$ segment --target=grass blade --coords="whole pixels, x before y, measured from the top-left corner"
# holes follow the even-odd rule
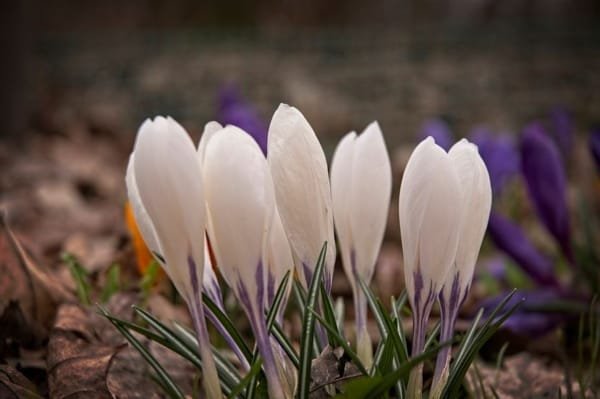
[[[311,311],[305,311],[303,317],[303,331],[301,341],[300,366],[298,382],[298,399],[308,399],[310,391],[310,372],[315,330],[315,314]],[[318,293],[325,265],[325,257],[327,250],[327,242],[325,242],[322,248],[318,258],[315,270],[310,286],[306,304],[306,310],[314,310],[318,297]]]
[[[114,321],[110,318],[108,319],[127,340],[142,356],[146,361],[155,371],[162,387],[163,387],[170,398],[179,399],[184,399],[184,395],[169,375],[151,353],[125,328],[120,324]],[[101,311],[105,316],[109,314],[105,309],[100,308]]]

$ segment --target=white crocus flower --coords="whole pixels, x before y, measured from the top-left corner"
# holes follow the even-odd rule
[[[456,256],[462,206],[460,184],[458,176],[451,158],[432,138],[428,137],[415,148],[405,169],[401,185],[399,199],[399,214],[404,260],[404,273],[408,298],[413,311],[413,330],[412,355],[417,356],[423,351],[426,325],[432,306],[444,283]],[[409,397],[420,398],[422,394],[422,365],[412,370],[409,385]]]
[[[170,118],[157,117],[143,123],[139,130],[127,173],[126,180],[129,198],[133,208],[137,223],[148,246],[161,261],[162,265],[180,293],[187,303],[193,318],[198,339],[203,365],[204,384],[207,396],[213,398],[221,397],[219,381],[208,337],[201,298],[204,261],[204,232],[205,216],[203,207],[197,207],[204,202],[202,175],[194,146],[188,134],[177,122]]]
[[[333,230],[333,217],[331,207],[331,196],[326,159],[322,148],[312,128],[298,109],[282,103],[275,112],[271,121],[268,134],[268,162],[273,180],[277,205],[292,251],[300,282],[306,287],[310,284],[319,254],[324,243],[328,243],[324,279],[326,289],[330,291],[336,253]]]
[[[292,274],[288,281],[285,294],[279,310],[278,320],[281,321],[292,286],[292,282],[294,265],[291,248],[283,227],[279,213],[275,206],[271,227],[269,231],[269,240],[267,244],[267,264],[268,268],[267,277],[267,284],[266,307],[269,308],[272,304],[276,293],[285,275],[289,272]]]
[[[211,220],[208,231],[211,244],[221,273],[227,282],[249,318],[264,365],[265,373],[267,377],[269,394],[273,398],[287,398],[292,396],[294,392],[286,392],[283,387],[282,376],[269,340],[264,309],[266,290],[266,277],[267,269],[265,253],[269,236],[268,232],[271,225],[274,205],[274,198],[271,178],[265,158],[257,143],[245,132],[235,126],[227,126],[212,137],[206,145],[203,163],[203,173],[206,192],[206,202]]]
[[[344,269],[353,289],[357,340],[357,353],[367,367],[372,363],[372,345],[367,329],[367,302],[366,297],[358,282],[359,279],[368,285],[371,281],[384,233],[388,214],[392,182],[391,167],[384,139],[377,122],[372,122],[359,137],[353,132],[346,135],[340,142],[334,154],[331,169],[331,183],[334,219]]]
[[[450,148],[449,155],[457,173],[461,189],[461,201],[463,209],[460,227],[458,244],[455,261],[452,265],[439,295],[441,321],[440,342],[447,342],[452,338],[455,323],[459,308],[464,301],[469,290],[473,276],[475,266],[489,218],[491,208],[492,196],[490,180],[488,171],[478,152],[477,146],[463,139]],[[447,379],[450,356],[450,346],[445,346],[438,355],[432,390],[435,396],[440,395]]]

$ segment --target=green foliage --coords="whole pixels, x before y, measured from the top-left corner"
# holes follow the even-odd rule
[[[90,293],[91,291],[91,285],[89,280],[89,276],[87,271],[80,263],[74,255],[69,253],[62,253],[62,260],[66,263],[72,277],[75,282],[77,295],[81,303],[85,305],[90,305],[91,301]]]
[[[105,303],[109,300],[111,296],[118,292],[121,288],[120,265],[115,263],[109,268],[107,272],[106,283],[101,293],[100,298],[101,302]]]
[[[391,297],[391,311],[388,312],[369,287],[361,281],[360,285],[366,296],[379,330],[381,338],[376,348],[373,363],[370,369],[364,366],[344,336],[341,325],[339,305],[334,305],[332,298],[326,291],[322,282],[327,246],[323,245],[308,292],[293,281],[293,291],[302,314],[302,334],[299,354],[275,320],[283,300],[286,285],[292,283],[290,273],[286,275],[277,291],[273,304],[267,313],[267,327],[273,338],[280,344],[291,363],[298,371],[297,399],[309,399],[314,391],[345,381],[336,399],[407,398],[406,386],[410,372],[417,365],[434,357],[440,348],[453,342],[436,343],[439,323],[432,329],[426,341],[425,352],[414,358],[410,357],[402,317],[409,315],[406,292],[397,299]],[[156,381],[170,398],[181,398],[182,393],[169,375],[145,347],[140,337],[153,341],[175,352],[201,370],[202,364],[197,341],[193,331],[176,323],[169,327],[140,307],[133,307],[142,324],[119,319],[101,308],[101,312],[142,355],[154,371]],[[250,370],[242,377],[238,368],[223,356],[218,349],[212,348],[222,389],[227,398],[256,399],[268,399],[266,379],[258,349],[252,351],[229,317],[204,294],[203,303],[223,325],[250,364]],[[457,352],[451,365],[448,382],[444,389],[442,398],[455,398],[464,388],[464,378],[480,349],[516,307],[505,309],[512,293],[484,320],[481,312],[477,315],[471,327],[462,338]],[[343,348],[344,356],[359,370],[358,374],[348,374],[311,389],[311,363],[317,354],[316,331],[317,321],[327,334],[330,345]],[[107,285],[118,287],[118,272],[113,283]],[[595,345],[597,355],[600,339],[599,334]],[[600,331],[600,323],[595,322],[596,331]]]

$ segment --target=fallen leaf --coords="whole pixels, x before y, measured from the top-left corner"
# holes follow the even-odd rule
[[[0,299],[0,311],[4,310],[12,300],[18,302],[24,315],[31,323],[47,327],[51,325],[58,304],[75,300],[74,296],[59,279],[47,270],[42,269],[29,254],[7,224],[4,213],[0,211],[0,291],[4,293]]]
[[[37,392],[34,385],[24,376],[17,370],[7,365],[0,365],[0,398],[7,399],[22,399],[20,398],[34,399],[43,398]]]

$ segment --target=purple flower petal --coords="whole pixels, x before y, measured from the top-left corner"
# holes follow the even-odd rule
[[[591,132],[589,140],[589,147],[596,166],[597,172],[600,173],[600,128],[596,128]]]
[[[560,285],[554,274],[554,268],[552,262],[537,250],[528,239],[523,231],[520,227],[504,217],[496,213],[492,212],[488,226],[488,233],[499,249],[503,251],[513,259],[534,281],[543,286],[548,286],[559,287]]]
[[[512,178],[519,173],[520,167],[520,163],[519,154],[513,139],[510,135],[506,134],[496,135],[491,131],[484,127],[479,127],[472,130],[470,136],[472,141],[478,146],[480,155],[489,171],[492,188],[494,195],[499,195],[503,188],[508,182]]]
[[[543,306],[549,302],[564,299],[558,291],[551,289],[541,289],[543,290],[517,292],[509,301],[504,309],[507,309],[519,302],[523,301],[520,307],[504,322],[503,327],[515,334],[532,338],[541,336],[551,331],[557,327],[563,322],[569,318],[569,315],[558,312],[544,312],[534,309]],[[506,293],[484,300],[481,304],[484,310],[484,315],[488,314],[506,297],[507,293]]]
[[[448,151],[452,145],[454,141],[452,133],[449,127],[445,121],[439,118],[432,118],[425,121],[422,126],[418,134],[418,139],[420,141],[430,136],[434,139],[437,144],[445,150]]]
[[[266,156],[267,150],[267,136],[268,128],[266,124],[256,111],[252,105],[242,98],[238,90],[233,86],[226,86],[220,91],[219,98],[217,121],[224,125],[233,125],[242,129],[251,135],[259,145]]]
[[[569,214],[566,199],[566,178],[562,159],[556,146],[545,132],[543,126],[539,123],[535,122],[526,126],[523,132],[521,142],[521,169],[526,182],[529,194],[539,217],[550,233],[555,237],[568,260],[573,261],[573,256],[571,244]]]
[[[553,135],[553,137],[557,145],[560,149],[563,155],[568,155],[572,149],[573,139],[573,126],[571,114],[568,110],[561,106],[556,106],[551,110],[549,115],[550,125],[550,129]]]

